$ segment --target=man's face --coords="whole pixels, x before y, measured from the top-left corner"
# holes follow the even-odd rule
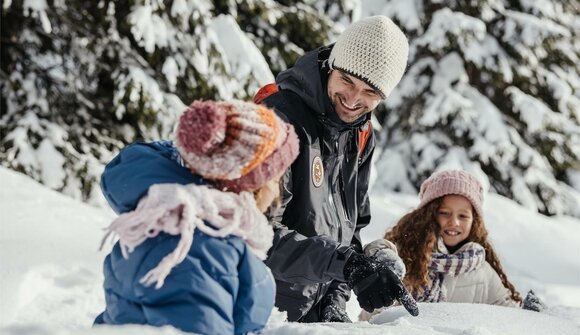
[[[327,91],[332,104],[339,118],[346,123],[352,123],[363,115],[375,109],[381,100],[380,94],[367,84],[355,77],[338,70],[332,70],[329,77]]]

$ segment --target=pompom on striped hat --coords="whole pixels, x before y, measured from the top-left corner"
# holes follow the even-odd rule
[[[446,195],[454,194],[463,196],[468,199],[479,216],[483,218],[483,199],[484,193],[482,184],[474,175],[462,170],[443,170],[432,175],[422,183],[419,194],[420,202],[418,208],[424,207],[433,200]]]
[[[174,134],[175,144],[183,160],[189,169],[207,179],[213,180],[218,188],[237,193],[244,191],[254,191],[265,185],[268,181],[284,172],[299,154],[299,142],[293,126],[283,121],[270,109],[262,105],[236,100],[225,102],[197,100],[193,102],[181,116]]]

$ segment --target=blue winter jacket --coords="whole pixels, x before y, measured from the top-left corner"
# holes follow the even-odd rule
[[[236,236],[216,238],[197,230],[191,247],[185,260],[173,269],[159,290],[153,286],[145,287],[138,281],[175,248],[180,237],[164,234],[146,240],[124,259],[118,242],[106,258],[104,265],[106,310],[95,319],[95,324],[147,324],[156,326],[171,325],[184,331],[205,334],[241,334],[262,330],[274,305],[275,285],[269,269],[248,248],[244,240]],[[201,184],[205,182],[175,161],[180,162],[179,156],[171,142],[132,143],[108,164],[102,177],[102,189],[112,208],[118,213],[129,211],[135,208],[139,200],[154,182],[145,176],[135,176],[142,168],[142,164],[156,171],[155,183],[159,183],[159,176],[166,176],[172,182]]]

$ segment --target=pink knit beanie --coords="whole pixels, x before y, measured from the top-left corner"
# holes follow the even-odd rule
[[[479,216],[483,218],[483,212],[482,208],[483,202],[483,187],[479,180],[473,175],[465,171],[459,170],[445,170],[432,175],[422,183],[419,194],[420,200],[419,208],[423,207],[433,200],[446,195],[454,194],[463,196],[468,199]]]
[[[292,125],[285,123],[271,110],[262,105],[236,100],[228,102],[204,101],[194,101],[182,115],[174,135],[175,144],[183,160],[192,171],[207,179],[214,180],[219,188],[236,193],[257,190],[273,178],[283,173],[291,164],[299,153],[299,142]]]

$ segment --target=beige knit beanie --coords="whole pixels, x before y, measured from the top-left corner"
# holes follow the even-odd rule
[[[402,78],[407,64],[409,47],[408,40],[398,26],[385,16],[372,16],[353,23],[339,37],[330,54],[329,63],[331,68],[343,71],[360,79],[381,93],[383,99],[387,97]]]

